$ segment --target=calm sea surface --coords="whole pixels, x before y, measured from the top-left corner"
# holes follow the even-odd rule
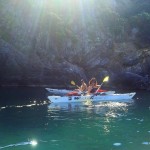
[[[134,98],[134,101],[131,103],[98,103],[93,106],[95,107],[87,107],[79,105],[67,105],[54,107],[53,105],[48,104],[47,100],[48,92],[43,88],[1,88],[0,91],[0,149],[13,150],[85,150],[150,150],[150,92],[143,92],[139,91]]]

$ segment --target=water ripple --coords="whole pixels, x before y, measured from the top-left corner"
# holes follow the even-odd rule
[[[121,143],[115,143],[112,145],[117,146],[121,146],[123,144]]]
[[[29,145],[36,146],[38,144],[37,141],[33,140],[33,141],[26,142],[22,142],[14,144],[10,144],[2,147],[0,147],[0,149],[8,148],[9,147],[13,147],[20,146]]]
[[[4,109],[11,108],[19,108],[28,107],[39,106],[46,105],[48,103],[45,101],[38,103],[35,101],[33,103],[24,105],[12,105],[1,107],[0,106],[0,111]]]
[[[150,145],[150,142],[142,142],[143,145]]]

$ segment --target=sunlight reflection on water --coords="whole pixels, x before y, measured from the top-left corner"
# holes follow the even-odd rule
[[[82,111],[89,113],[94,113],[99,115],[102,116],[115,118],[116,117],[120,117],[125,115],[128,111],[128,106],[132,104],[128,103],[112,102],[105,102],[107,103],[102,102],[101,103],[97,103],[92,105],[86,106],[81,103],[67,103],[53,104],[53,103],[48,106],[48,112],[60,111],[73,112],[84,112]]]
[[[39,143],[37,141],[33,140],[28,142],[23,142],[19,143],[6,145],[7,146],[0,147],[0,149],[4,149],[10,147],[15,147],[19,146],[30,145],[35,146]]]
[[[7,108],[16,108],[29,107],[38,106],[47,105],[47,102],[45,101],[38,103],[35,101],[33,103],[24,105],[12,105],[1,107],[0,106],[0,111]]]

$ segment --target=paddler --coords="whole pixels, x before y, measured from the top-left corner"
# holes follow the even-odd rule
[[[88,88],[87,89],[87,85],[83,79],[81,79],[81,86],[79,87],[79,91],[84,92],[86,92]]]
[[[97,81],[95,77],[94,77],[90,79],[92,80],[89,81],[88,91],[88,94],[94,93],[98,90],[96,89],[99,88],[101,86],[97,84]]]

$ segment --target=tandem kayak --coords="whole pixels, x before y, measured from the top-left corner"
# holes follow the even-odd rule
[[[48,96],[48,100],[49,99],[51,103],[58,103],[73,102],[86,102],[87,100],[91,100],[93,102],[109,102],[107,101],[113,102],[111,101],[118,102],[127,102],[131,100],[132,100],[132,99],[136,93],[134,91],[133,93],[117,94],[107,94],[109,95],[105,94],[91,95],[72,96]]]

